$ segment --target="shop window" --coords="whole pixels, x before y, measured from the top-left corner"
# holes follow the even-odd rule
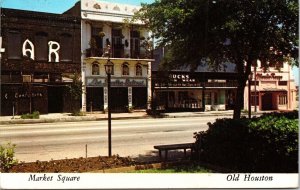
[[[279,105],[286,105],[287,103],[287,95],[286,94],[282,94],[280,95],[279,96]]]
[[[141,64],[137,64],[136,67],[136,76],[142,76],[142,68]]]
[[[92,65],[92,75],[99,75],[100,71],[99,66],[97,62],[94,62]]]
[[[129,68],[128,63],[125,62],[122,66],[122,75],[129,75]]]
[[[211,92],[206,92],[205,95],[205,104],[207,105],[211,105]]]
[[[62,34],[61,37],[60,41],[61,51],[60,50],[61,54],[61,61],[72,61],[73,49],[72,36],[69,34]]]
[[[22,53],[21,55],[22,51],[21,34],[19,31],[9,31],[8,34],[7,48],[8,56],[9,59],[21,59]]]
[[[35,56],[36,60],[43,61],[47,61],[48,59],[48,34],[44,32],[39,32],[35,34],[35,47],[36,45],[35,52]]]
[[[214,94],[214,103],[215,105],[219,104],[218,99],[218,93],[216,91]]]

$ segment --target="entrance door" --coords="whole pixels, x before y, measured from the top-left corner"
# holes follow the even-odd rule
[[[147,88],[141,87],[133,87],[132,90],[132,96],[133,104],[134,108],[140,108],[142,109],[147,107]]]
[[[48,89],[48,112],[51,113],[59,113],[63,112],[63,87],[53,87],[49,86]]]
[[[127,87],[125,88],[111,88],[111,111],[114,112],[126,112],[128,108],[127,109],[128,103],[128,89]]]
[[[103,95],[103,88],[97,87],[88,87],[87,90],[87,110],[90,111],[102,111],[103,109],[104,104]]]
[[[273,110],[273,105],[272,101],[273,103],[272,93],[265,93],[262,97],[262,110]]]

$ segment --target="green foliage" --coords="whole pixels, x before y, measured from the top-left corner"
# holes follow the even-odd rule
[[[8,144],[4,146],[0,145],[0,172],[8,172],[11,167],[18,163],[18,160],[14,159],[15,149],[16,145],[15,144],[7,143]]]
[[[271,64],[276,64],[285,61],[298,65],[298,25],[299,19],[298,4],[298,0],[259,0],[247,1],[237,0],[233,1],[223,0],[214,1],[206,0],[158,0],[150,4],[143,4],[141,9],[133,18],[142,20],[151,31],[157,40],[158,46],[168,46],[169,51],[163,61],[168,69],[181,67],[187,65],[191,66],[192,69],[205,62],[217,68],[221,64],[225,62],[230,62],[236,64],[236,69],[239,75],[236,107],[234,111],[234,118],[239,118],[243,102],[242,99],[245,85],[251,70],[251,65],[260,60],[263,67],[267,68]]]
[[[237,120],[231,119],[219,119],[213,124],[209,123],[209,129],[204,132],[195,133],[196,143],[198,146],[201,160],[232,169],[241,172],[298,172],[298,119],[296,119],[299,113],[293,112],[288,113],[276,113],[266,114],[260,117],[250,120],[247,118],[242,118]]]
[[[84,116],[87,114],[84,112],[80,111],[76,111],[72,113],[72,116]]]
[[[202,166],[197,163],[191,162],[192,163],[173,165],[175,166],[166,166],[159,168],[142,169],[138,169],[134,171],[130,171],[130,173],[213,173],[214,171],[208,168]]]
[[[72,80],[73,80],[71,84],[67,85],[67,87],[68,91],[72,98],[76,100],[80,100],[81,99],[82,91],[82,83],[80,79],[80,75],[78,73],[74,73],[73,77],[72,75]]]
[[[21,119],[39,119],[40,115],[39,111],[34,111],[34,112],[30,114],[31,113],[23,114],[21,115]]]

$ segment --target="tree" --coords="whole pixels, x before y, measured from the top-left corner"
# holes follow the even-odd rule
[[[78,114],[80,111],[80,104],[82,92],[82,83],[80,79],[80,75],[79,73],[75,73],[70,77],[72,80],[72,82],[66,86],[66,87],[68,98],[72,103],[71,108],[70,108],[73,113],[74,114]]]
[[[234,112],[234,118],[240,118],[241,111],[243,103],[244,89],[247,81],[251,72],[251,66],[255,65],[258,59],[262,62],[263,67],[268,67],[269,63],[288,61],[298,66],[298,0],[157,0],[151,4],[143,4],[139,12],[135,15],[135,19],[139,19],[143,21],[158,41],[158,46],[164,46],[168,45],[170,48],[169,54],[165,59],[163,64],[174,67],[185,65],[190,65],[192,69],[205,62],[216,67],[222,63],[229,62],[236,64],[236,68],[239,77],[237,89],[237,97]]]

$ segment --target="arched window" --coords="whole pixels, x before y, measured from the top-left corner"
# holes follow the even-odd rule
[[[140,63],[137,63],[136,66],[136,76],[142,76],[142,67]]]
[[[125,62],[124,64],[123,62],[122,69],[122,75],[129,75],[129,67],[127,62]]]
[[[92,65],[92,75],[99,75],[100,71],[98,62],[94,62]]]

